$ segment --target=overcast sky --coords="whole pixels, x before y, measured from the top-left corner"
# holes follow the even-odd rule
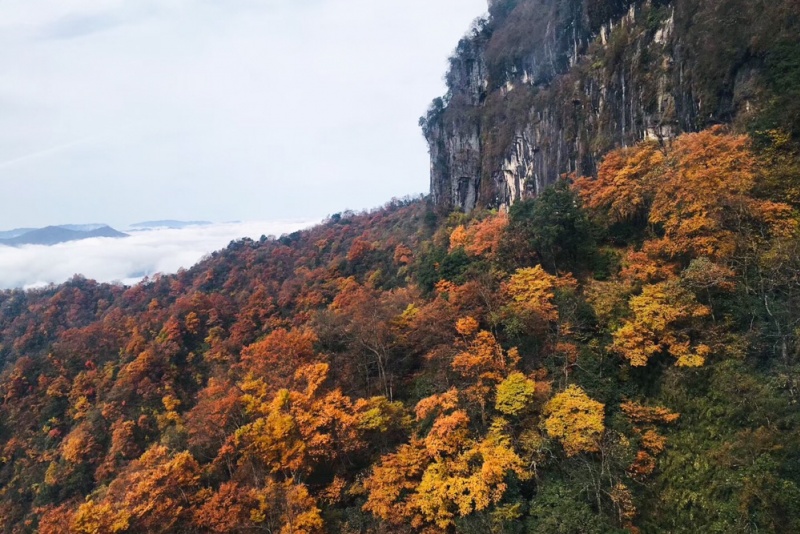
[[[428,191],[428,155],[416,122],[431,100],[442,93],[446,60],[472,21],[486,10],[486,0],[3,0],[0,4],[0,190],[3,200],[0,229],[70,223],[103,222],[118,226],[151,219],[255,220],[310,219],[339,211],[377,206],[395,196]]]

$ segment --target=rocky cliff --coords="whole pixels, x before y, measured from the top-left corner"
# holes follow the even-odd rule
[[[497,207],[537,193],[563,173],[592,174],[604,152],[645,139],[666,141],[681,132],[698,130],[716,123],[730,123],[740,129],[780,128],[797,131],[800,90],[800,8],[795,0],[751,1],[737,0],[490,0],[488,16],[478,21],[459,44],[449,64],[447,95],[434,101],[421,124],[431,150],[431,192],[435,203],[446,208]]]

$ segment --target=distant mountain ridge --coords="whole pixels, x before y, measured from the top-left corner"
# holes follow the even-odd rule
[[[36,230],[36,228],[15,228],[15,229],[4,231],[0,231],[0,240],[11,239],[32,231]]]
[[[91,231],[109,227],[109,225],[102,223],[90,223],[86,224],[73,224],[55,225],[59,228],[82,232],[89,232]]]
[[[120,238],[129,236],[126,233],[120,232],[105,224],[91,224],[73,225],[67,225],[51,226],[35,229],[22,228],[8,231],[0,232],[0,244],[13,247],[27,245],[54,245],[60,243],[98,237]]]

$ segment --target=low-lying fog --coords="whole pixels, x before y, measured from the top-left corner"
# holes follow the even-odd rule
[[[224,248],[233,240],[247,237],[257,240],[263,235],[279,236],[313,225],[310,221],[265,221],[259,222],[229,223],[194,226],[181,229],[158,229],[138,231],[127,230],[130,236],[125,238],[93,238],[50,246],[30,245],[17,248],[0,246],[0,289],[41,287],[51,283],[62,283],[77,274],[103,282],[119,282],[131,285],[144,277],[159,273],[173,273],[182,268],[189,268],[209,253]]]

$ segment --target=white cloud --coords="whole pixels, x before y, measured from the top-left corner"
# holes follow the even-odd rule
[[[99,220],[117,226],[132,220],[170,218],[211,220],[316,217],[348,208],[370,208],[391,198],[428,190],[427,148],[416,123],[432,98],[442,93],[446,59],[473,18],[485,11],[485,0],[106,0],[5,0],[0,7],[0,189],[7,201],[0,213],[0,228],[60,224],[66,221]]]
[[[26,246],[18,248],[0,246],[0,288],[35,287],[65,281],[77,274],[103,282],[114,282],[133,283],[143,276],[158,273],[175,273],[178,269],[191,267],[207,254],[226,246],[230,241],[246,237],[258,240],[263,235],[280,235],[308,227],[313,223],[306,221],[277,221],[216,224],[203,226],[193,226],[182,229],[161,229],[131,232],[129,237],[116,239],[108,238],[95,238],[49,246]]]

